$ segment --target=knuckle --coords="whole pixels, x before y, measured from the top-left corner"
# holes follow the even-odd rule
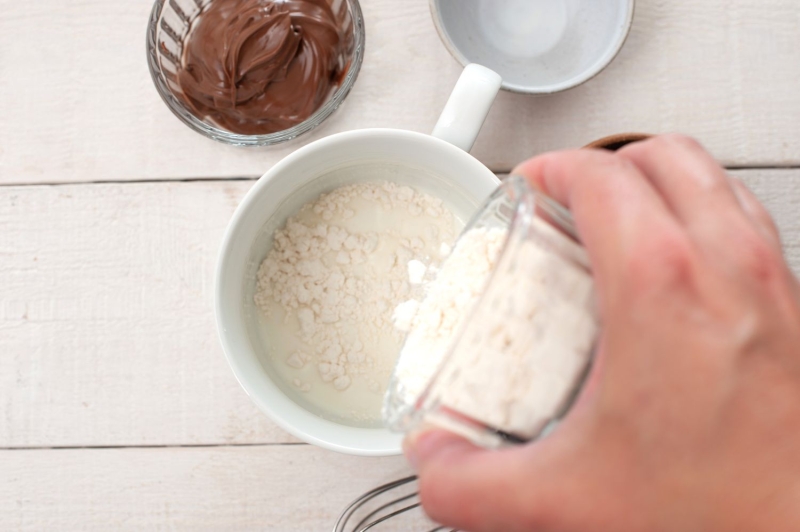
[[[547,507],[539,501],[531,501],[523,507],[523,512],[520,519],[525,526],[525,530],[532,530],[537,531],[552,530],[556,529],[560,519],[555,515],[557,506],[552,505]]]
[[[696,153],[705,152],[705,148],[695,139],[686,135],[677,133],[670,133],[653,137],[645,141],[633,144],[624,148],[622,152],[639,155],[639,157],[651,155],[655,153],[664,153],[680,151]]]
[[[689,285],[692,277],[694,268],[694,252],[690,242],[686,236],[676,231],[665,231],[654,235],[649,235],[645,241],[640,243],[629,257],[626,274],[629,280],[637,289],[672,288]]]
[[[783,260],[776,247],[755,231],[741,231],[735,254],[739,267],[748,277],[761,283],[768,283],[783,274]]]
[[[614,164],[617,157],[611,153],[598,150],[573,150],[569,151],[554,152],[540,156],[542,166],[544,173],[562,177],[566,174],[573,173],[577,167],[598,166],[605,167]]]
[[[766,231],[769,237],[780,242],[780,237],[779,230],[772,216],[769,212],[759,200],[742,181],[736,178],[729,178],[740,205],[748,216],[758,225]]]
[[[705,151],[704,147],[700,143],[699,141],[692,137],[678,133],[670,133],[656,138],[667,144],[677,145],[693,151]]]
[[[762,205],[758,204],[758,208],[756,209],[754,208],[753,216],[764,226],[777,235],[779,231],[778,227],[774,219],[770,213]]]
[[[584,175],[579,182],[583,192],[596,197],[604,201],[611,201],[619,195],[618,184],[639,173],[637,167],[629,160],[615,153],[599,152],[591,155],[590,164],[596,171]]]
[[[754,213],[752,215],[756,223],[759,224],[767,236],[780,246],[781,239],[780,230],[772,217],[764,208]]]

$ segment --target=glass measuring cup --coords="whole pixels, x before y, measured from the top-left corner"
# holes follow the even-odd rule
[[[536,439],[566,413],[584,382],[591,363],[599,326],[594,303],[594,291],[588,258],[577,237],[569,212],[530,186],[522,177],[510,177],[497,189],[465,229],[435,278],[426,282],[425,294],[413,319],[384,401],[384,418],[390,429],[404,433],[426,421],[460,434],[485,447]],[[450,291],[441,289],[448,282]]]

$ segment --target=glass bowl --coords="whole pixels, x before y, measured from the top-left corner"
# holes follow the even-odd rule
[[[183,53],[183,41],[189,33],[194,19],[214,0],[157,0],[153,7],[148,25],[146,46],[149,69],[158,93],[172,112],[190,128],[207,137],[228,144],[242,146],[267,146],[291,140],[317,127],[340,106],[354,85],[362,64],[365,44],[365,30],[362,12],[358,0],[331,0],[333,12],[342,13],[346,22],[349,18],[352,33],[352,44],[347,61],[346,72],[340,85],[332,94],[329,100],[304,121],[290,128],[275,133],[251,135],[234,133],[221,128],[199,117],[175,95],[182,93],[177,78]]]
[[[389,429],[405,433],[423,423],[436,425],[466,437],[481,446],[490,447],[535,440],[548,431],[565,414],[582,387],[592,361],[599,328],[594,299],[594,289],[588,257],[576,234],[570,214],[557,203],[529,186],[524,178],[511,176],[497,190],[462,232],[452,253],[437,272],[452,276],[444,280],[458,289],[450,307],[434,276],[426,281],[425,294],[401,352],[384,401],[383,418]],[[491,251],[455,258],[463,241],[464,249]],[[456,277],[470,270],[487,272],[473,277]],[[448,260],[457,260],[461,270],[448,269]],[[458,307],[462,317],[453,321],[452,309]],[[475,235],[485,235],[476,247]],[[473,294],[472,299],[462,297],[465,292]],[[495,244],[487,244],[492,233]],[[475,265],[486,261],[485,269]],[[435,300],[426,307],[427,297]]]

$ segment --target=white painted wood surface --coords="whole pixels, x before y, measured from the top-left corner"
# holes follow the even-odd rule
[[[401,458],[371,458],[340,456],[305,445],[241,447],[0,451],[0,531],[156,531],[160,530],[260,532],[318,532],[331,530],[340,512],[359,495],[374,487],[410,474]],[[401,532],[430,530],[433,526],[423,519],[421,512],[415,511],[406,518],[380,528],[379,532]]]
[[[795,0],[638,0],[634,25],[628,41],[612,66],[582,87],[555,96],[538,98],[502,93],[498,99],[473,152],[495,171],[508,170],[523,157],[550,149],[577,146],[609,133],[637,130],[656,132],[677,130],[696,135],[727,165],[775,166],[800,164],[800,100],[797,95],[800,72],[800,18]],[[85,0],[80,2],[0,0],[0,155],[0,183],[24,183],[258,176],[296,146],[247,150],[223,146],[196,135],[170,114],[152,86],[145,60],[145,31],[152,0]],[[363,0],[368,40],[363,70],[343,109],[304,142],[338,131],[367,127],[395,127],[427,132],[432,126],[461,68],[441,44],[429,16],[427,0]]]
[[[0,287],[0,333],[5,350],[0,360],[0,409],[5,419],[0,425],[0,446],[57,446],[281,442],[293,440],[260,415],[236,382],[223,357],[213,317],[213,272],[223,231],[237,203],[253,182],[166,183],[66,186],[0,187]]]
[[[235,207],[252,182],[199,182],[0,187],[0,288],[0,335],[4,348],[0,361],[0,447],[224,444],[229,443],[272,443],[296,441],[263,417],[237,385],[221,353],[214,324],[212,302],[213,270],[221,235]],[[749,170],[735,172],[763,198],[782,228],[788,256],[796,272],[800,268],[800,170]]]
[[[345,504],[366,489],[409,473],[401,457],[373,459],[337,455],[299,443],[266,419],[239,388],[223,358],[214,326],[212,303],[213,269],[222,233],[234,209],[253,181],[223,179],[259,175],[300,144],[339,131],[365,127],[394,127],[429,132],[461,68],[441,45],[429,17],[427,0],[363,0],[367,29],[367,51],[362,73],[344,108],[318,131],[291,146],[249,150],[226,147],[198,136],[175,119],[158,98],[147,73],[143,40],[152,0],[0,1],[0,311],[0,530],[328,530]],[[603,135],[624,131],[681,131],[696,135],[728,166],[761,168],[735,171],[766,204],[781,227],[789,264],[800,274],[800,169],[800,141],[800,13],[795,0],[638,0],[634,28],[620,55],[608,69],[582,87],[552,97],[534,98],[501,92],[473,152],[495,171],[507,170],[521,159],[545,150],[578,146]],[[385,530],[411,530],[411,523],[403,522]]]
[[[328,531],[345,505],[363,491],[409,473],[401,457],[375,459],[343,456],[302,444],[214,446],[221,442],[241,444],[292,440],[258,414],[232,379],[216,341],[210,303],[211,272],[217,245],[231,211],[252,182],[209,182],[0,187],[0,340],[0,530],[135,530]],[[796,273],[800,266],[800,170],[750,170],[732,172],[751,187],[772,212],[781,228],[788,257]],[[380,530],[426,530],[418,513],[411,519]],[[106,445],[133,446],[148,444],[156,447],[97,448]],[[56,449],[52,446],[85,446],[89,448]],[[177,444],[198,445],[202,447],[163,447]]]

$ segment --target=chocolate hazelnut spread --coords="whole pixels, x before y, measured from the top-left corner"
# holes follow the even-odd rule
[[[352,41],[351,21],[346,16],[346,5],[342,5],[344,13],[335,13],[327,0],[213,0],[196,19],[184,44],[182,67],[178,77],[184,102],[192,108],[198,116],[226,130],[241,134],[267,134],[287,129],[304,121],[329,99],[347,72]]]

